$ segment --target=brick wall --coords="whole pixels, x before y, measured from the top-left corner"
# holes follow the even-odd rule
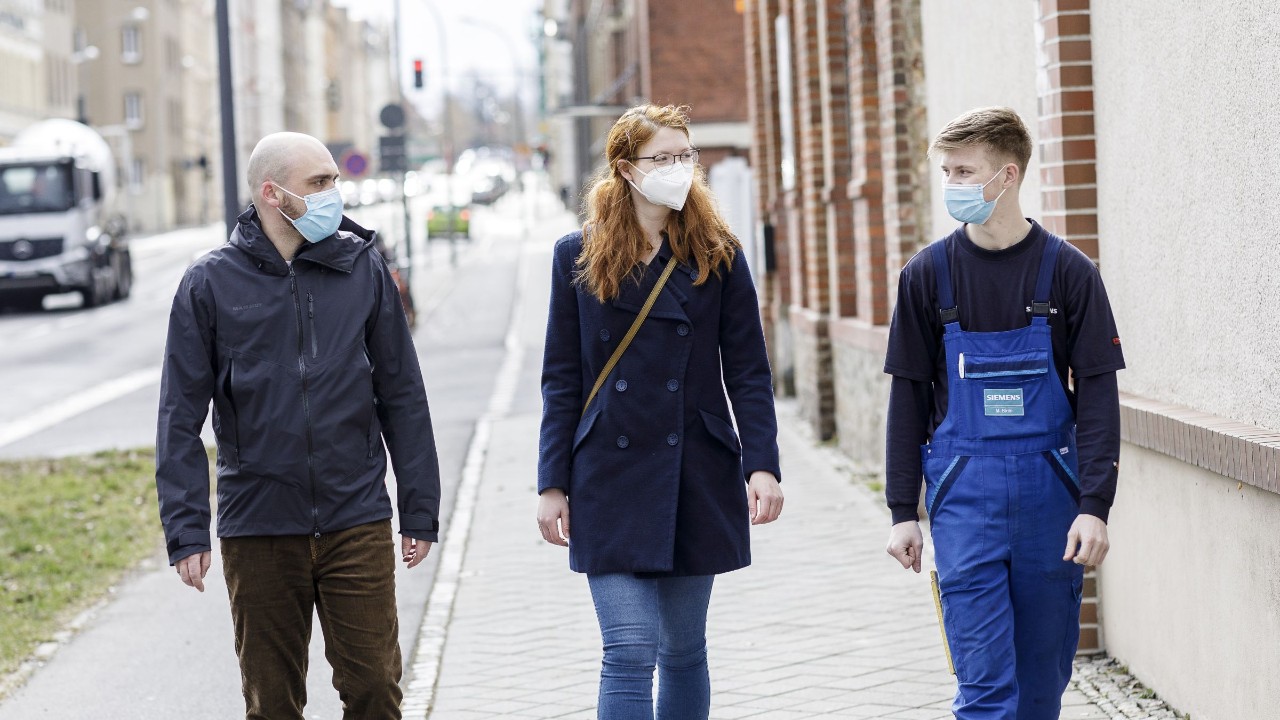
[[[1043,35],[1038,83],[1040,88],[1038,133],[1041,164],[1042,225],[1048,230],[1063,237],[1096,261],[1098,257],[1096,182],[1096,157],[1093,110],[1092,65],[1089,0],[1039,0],[1039,21]],[[1080,655],[1100,652],[1106,648],[1101,632],[1096,574],[1091,571],[1087,578],[1081,613]]]
[[[746,9],[733,0],[647,0],[649,68],[646,78],[645,95],[655,103],[691,104],[695,122],[746,121],[749,110],[743,100],[747,95],[746,76],[742,69],[745,52],[743,15]]]
[[[794,395],[792,364],[790,358],[786,314],[791,290],[786,225],[781,199],[781,176],[780,171],[781,143],[777,57],[774,39],[774,21],[779,11],[779,0],[745,0],[743,9],[747,88],[746,94],[751,134],[750,162],[753,168],[758,219],[768,228],[773,240],[770,256],[775,263],[772,269],[758,268],[763,278],[760,299],[770,361],[775,373],[775,386],[781,395]]]
[[[923,159],[926,155],[928,140],[923,121],[923,56],[919,0],[874,0],[874,14],[878,76],[881,167],[884,177],[883,219],[884,223],[887,304],[892,305],[899,270],[921,245],[927,198]]]
[[[1039,101],[1039,148],[1041,156],[1042,206],[1042,223],[1046,229],[1067,239],[1096,262],[1098,257],[1096,182],[1096,160],[1089,0],[1039,0],[1039,21],[1043,34],[1038,86],[1042,89]]]
[[[825,229],[828,272],[828,312],[832,317],[849,316],[856,312],[856,279],[854,275],[853,244],[853,204],[846,191],[853,169],[850,141],[849,79],[847,69],[848,43],[846,34],[845,9],[843,0],[828,0],[817,16],[819,68],[822,112],[824,173],[820,198],[825,207]]]
[[[889,321],[890,300],[887,288],[888,269],[885,261],[884,196],[881,162],[881,143],[879,97],[879,75],[874,18],[876,0],[849,0],[846,10],[850,115],[853,166],[847,192],[853,204],[853,260],[854,314],[865,323],[879,326]]]

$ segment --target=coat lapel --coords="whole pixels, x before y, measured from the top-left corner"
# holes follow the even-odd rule
[[[667,262],[675,262],[671,255],[670,242],[665,239],[654,262],[645,269],[641,280],[638,284],[630,279],[624,281],[617,298],[612,301],[612,305],[617,309],[636,314],[640,312],[660,273],[664,266],[657,261],[661,259]],[[688,292],[691,287],[690,268],[681,263],[672,273],[656,300],[650,312],[650,317],[684,321],[689,319],[683,308],[689,297]]]

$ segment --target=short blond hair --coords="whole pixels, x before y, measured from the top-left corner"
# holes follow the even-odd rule
[[[982,146],[995,156],[1018,164],[1021,176],[1025,177],[1033,146],[1029,131],[1017,113],[1009,107],[987,107],[969,111],[950,121],[935,137],[929,149],[929,157],[933,158],[942,153],[961,148]]]

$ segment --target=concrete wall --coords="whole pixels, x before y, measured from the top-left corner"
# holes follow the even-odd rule
[[[846,321],[832,324],[832,349],[839,448],[855,463],[858,472],[880,475],[884,468],[886,425],[890,378],[883,373],[884,351],[882,347],[870,349],[844,332]]]
[[[1182,3],[1174,13],[1163,0],[1093,3],[1093,37],[1098,160],[1098,195],[1101,265],[1118,322],[1129,369],[1119,375],[1123,391],[1280,430],[1280,341],[1275,310],[1280,304],[1280,254],[1276,253],[1275,222],[1280,215],[1280,147],[1274,121],[1280,114],[1280,94],[1266,90],[1280,74],[1280,17],[1272,0],[1227,0],[1217,3]]]
[[[1108,651],[1179,710],[1198,720],[1235,720],[1274,717],[1280,702],[1280,685],[1273,670],[1280,665],[1280,537],[1275,530],[1280,511],[1280,496],[1186,465],[1167,456],[1125,444],[1123,448],[1123,471],[1109,532],[1113,550],[1099,573],[1103,631]]]
[[[1037,25],[1036,3],[1025,0],[984,0],[980,3],[945,0],[921,0],[921,11],[924,43],[927,120],[929,140],[950,120],[966,111],[979,107],[997,105],[1010,107],[1017,111],[1037,140]],[[1039,217],[1041,205],[1038,158],[1034,152],[1019,196],[1024,214],[1034,218]],[[926,222],[925,238],[931,240],[949,234],[958,224],[947,213],[941,191],[931,194],[932,222]],[[944,178],[931,161],[928,182],[940,185]]]
[[[1274,309],[1280,302],[1274,221],[1280,214],[1280,153],[1273,122],[1280,113],[1280,95],[1264,91],[1280,73],[1280,18],[1269,0],[1181,4],[1175,13],[1161,0],[1092,4],[1100,263],[1123,340],[1128,369],[1119,374],[1122,389],[1133,394],[1279,430],[1280,339]],[[1108,651],[1180,710],[1200,720],[1272,717],[1280,703],[1280,687],[1271,671],[1280,664],[1280,495],[1245,485],[1154,452],[1127,445],[1123,448],[1119,492],[1109,523],[1113,550],[1101,572],[1102,625]]]

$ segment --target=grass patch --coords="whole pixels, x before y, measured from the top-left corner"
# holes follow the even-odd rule
[[[0,462],[0,609],[0,674],[7,674],[78,611],[94,602],[128,569],[157,549],[162,533],[157,512],[153,451],[147,450],[103,452],[87,456],[58,459],[38,459]]]

